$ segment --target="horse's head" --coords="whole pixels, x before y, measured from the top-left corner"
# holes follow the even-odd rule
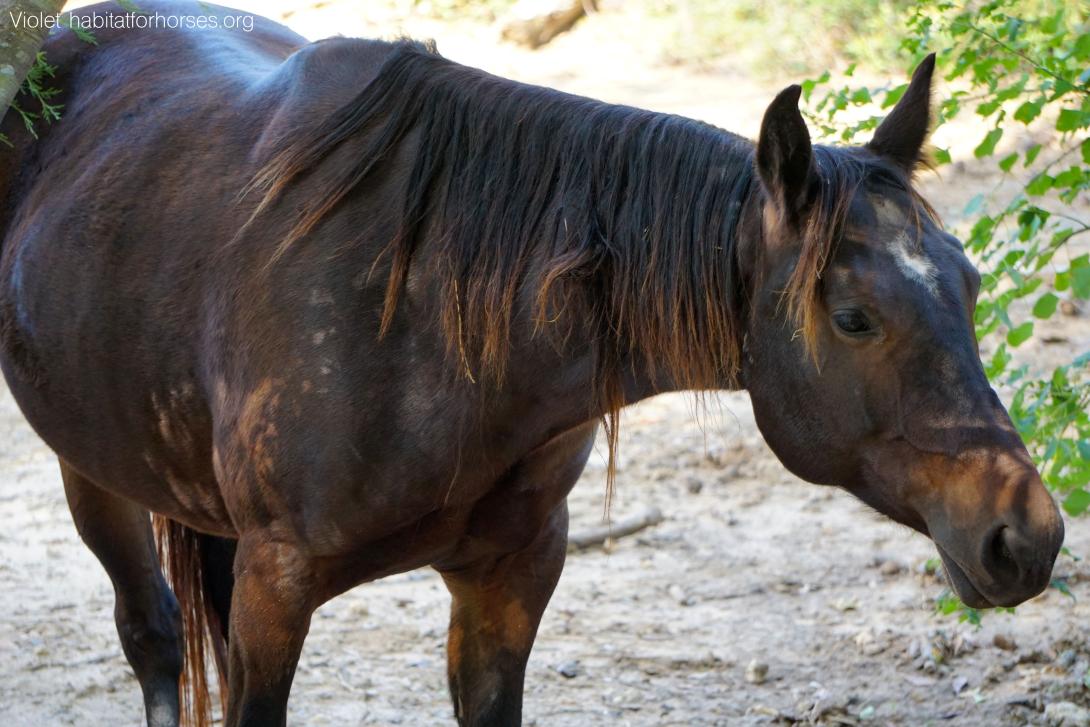
[[[749,256],[752,303],[743,358],[743,382],[751,394],[758,424],[773,450],[788,468],[809,481],[843,486],[879,511],[932,537],[963,602],[976,607],[1016,605],[1045,588],[1064,535],[1061,516],[981,367],[972,318],[980,280],[957,239],[946,233],[910,183],[928,133],[932,57],[919,66],[906,92],[867,146],[850,149],[813,148],[798,108],[798,86],[782,91],[766,112],[757,149],[757,167],[761,183],[761,214],[750,218],[761,230],[761,242]]]

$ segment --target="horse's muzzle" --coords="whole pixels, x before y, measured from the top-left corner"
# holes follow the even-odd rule
[[[1041,593],[1050,583],[1053,566],[1064,539],[1064,525],[1058,507],[1037,476],[1012,486],[1018,495],[1008,500],[1008,505],[983,528],[958,529],[948,533],[948,537],[934,537],[953,589],[967,605],[979,608],[1015,606]]]

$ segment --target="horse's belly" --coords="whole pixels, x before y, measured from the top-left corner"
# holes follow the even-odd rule
[[[78,405],[70,407],[63,404],[80,396],[80,391],[57,387],[47,393],[28,386],[7,370],[6,363],[4,373],[17,403],[30,424],[57,456],[103,489],[201,531],[227,536],[236,535],[214,474],[208,436],[179,419],[163,418],[121,426],[110,416],[88,418]],[[115,406],[125,408],[125,404],[118,400]],[[129,413],[135,418],[140,415],[134,410]]]

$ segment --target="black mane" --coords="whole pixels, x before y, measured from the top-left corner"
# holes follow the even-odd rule
[[[739,238],[761,235],[759,214],[746,226],[743,219],[763,193],[754,169],[754,144],[739,136],[689,118],[615,105],[504,79],[442,59],[431,46],[400,40],[371,84],[327,118],[289,138],[253,180],[266,193],[254,216],[275,201],[290,182],[320,163],[343,165],[325,169],[301,220],[276,250],[272,261],[306,234],[364,180],[374,173],[412,130],[418,136],[398,234],[385,249],[390,265],[381,332],[389,327],[401,291],[425,232],[436,251],[428,256],[443,291],[442,322],[452,360],[471,382],[482,373],[501,379],[516,316],[529,316],[535,330],[564,337],[576,323],[597,343],[597,405],[615,413],[623,403],[619,387],[625,366],[634,363],[680,389],[728,388],[737,385],[747,305],[739,258]],[[785,293],[797,320],[812,317],[822,270],[831,253],[854,191],[872,171],[893,175],[889,166],[850,149],[814,147],[818,181],[795,276]],[[350,139],[359,147],[347,162],[332,160],[331,151]],[[527,299],[534,301],[529,312],[519,307]]]

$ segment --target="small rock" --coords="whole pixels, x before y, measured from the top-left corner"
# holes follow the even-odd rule
[[[965,676],[958,675],[953,678],[952,683],[952,688],[955,695],[959,694],[968,686],[969,680]]]
[[[1090,727],[1090,711],[1083,708],[1071,702],[1056,702],[1046,706],[1044,713],[1046,724],[1055,727]]]
[[[879,568],[880,573],[885,576],[892,576],[901,573],[904,569],[902,565],[896,561],[892,560],[886,560]]]
[[[993,645],[998,648],[1005,651],[1013,651],[1017,649],[1017,643],[1011,638],[1002,634],[997,633],[993,639]]]
[[[1059,310],[1063,315],[1070,316],[1078,315],[1079,311],[1078,307],[1071,301],[1067,300],[1060,301]]]
[[[674,584],[668,587],[668,594],[681,606],[690,606],[695,603],[695,599],[691,596],[685,593],[684,589],[680,585]]]
[[[1074,650],[1067,649],[1058,656],[1055,662],[1057,666],[1065,670],[1070,670],[1071,666],[1073,666],[1076,660],[1077,656]]]
[[[1043,664],[1051,661],[1054,659],[1050,655],[1040,649],[1034,649],[1030,651],[1019,655],[1017,661],[1018,664],[1031,664],[1036,663]]]
[[[752,684],[760,684],[766,681],[769,668],[768,664],[755,659],[747,665],[745,672],[745,680]]]
[[[686,486],[689,494],[698,494],[702,491],[703,485],[702,480],[692,477],[687,480]]]
[[[1020,706],[1037,711],[1041,711],[1040,697],[1029,694],[1016,694],[1006,699],[1004,703],[1009,706]]]
[[[831,604],[835,609],[843,612],[854,611],[858,610],[858,602],[855,598],[849,597],[846,597],[837,599]]]
[[[574,678],[581,673],[581,665],[576,659],[571,661],[563,662],[556,667],[557,672],[564,677],[569,679]]]
[[[747,709],[747,714],[766,716],[773,718],[778,718],[782,715],[778,709],[762,704],[757,704]]]

